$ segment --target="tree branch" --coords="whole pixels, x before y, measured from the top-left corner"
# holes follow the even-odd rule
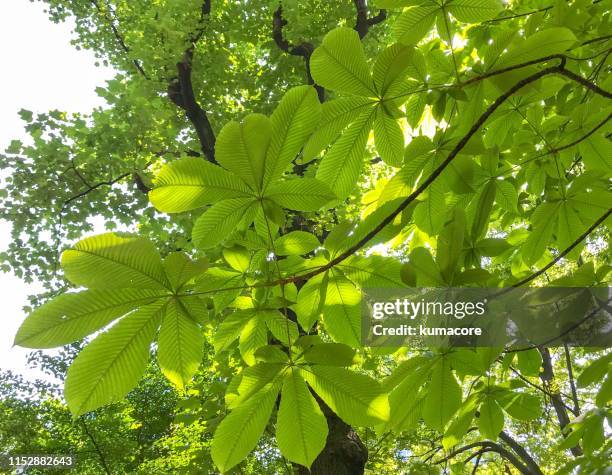
[[[467,445],[453,451],[447,456],[435,462],[435,464],[439,464],[444,463],[460,454],[477,447],[485,448],[489,451],[497,453],[512,464],[522,475],[532,475],[537,474],[537,472],[533,472],[525,465],[511,452],[502,446],[492,441],[479,441]]]
[[[406,208],[420,196],[438,177],[466,145],[470,139],[482,126],[493,113],[511,96],[527,85],[538,80],[546,75],[558,72],[562,66],[553,66],[534,73],[518,82],[495,100],[472,126],[468,132],[462,137],[444,161],[418,186],[416,190],[403,200],[397,208],[380,222],[375,228],[353,245],[320,268],[303,275],[285,278],[282,283],[296,282],[306,280],[330,269],[350,257],[373,238],[389,224]]]
[[[104,470],[107,475],[111,475],[111,472],[108,466],[103,453],[100,448],[92,434],[88,429],[84,419],[81,419],[81,424],[86,434],[92,443],[96,452],[98,455],[101,464]]]
[[[295,56],[299,56],[303,58],[305,65],[308,84],[312,84],[315,88],[320,101],[322,103],[325,99],[325,91],[323,87],[315,83],[310,70],[310,57],[315,47],[309,42],[303,42],[298,45],[293,45],[283,37],[283,27],[287,25],[287,21],[282,17],[282,5],[279,4],[278,8],[273,12],[272,31],[272,36],[275,43],[281,50],[288,54]]]
[[[566,436],[564,430],[563,430],[570,422],[567,409],[561,398],[561,395],[557,392],[555,392],[550,395],[550,400],[555,410],[561,431],[565,438]],[[544,385],[550,387],[551,383],[554,378],[554,375],[551,356],[548,348],[538,347],[539,351],[542,357],[543,365],[543,370],[540,374],[540,378]],[[584,453],[578,444],[570,449],[571,453],[576,457],[580,456]]]
[[[570,350],[567,344],[568,343],[564,343],[564,351],[566,363],[566,367],[568,372],[568,376],[572,398],[574,404],[574,408],[572,412],[577,416],[580,415],[580,407],[576,387],[573,372],[573,367],[572,367]]]
[[[532,457],[525,449],[525,448],[508,434],[503,431],[499,435],[500,439],[510,446],[513,450],[525,463],[525,464],[533,474],[538,475],[543,475],[543,473],[538,465]]]
[[[593,223],[590,227],[565,249],[561,252],[553,259],[543,267],[534,273],[527,277],[512,285],[510,288],[514,288],[519,287],[535,279],[545,273],[550,268],[567,255],[585,239],[601,224],[609,217],[612,212],[612,209],[608,209],[600,218]]]
[[[383,21],[386,19],[386,10],[381,9],[377,15],[373,17],[368,17],[368,9],[366,0],[352,0],[356,8],[357,18],[354,28],[357,32],[361,40],[367,35],[370,27]]]
[[[129,57],[131,50],[127,45],[123,37],[119,32],[117,27],[115,23],[116,19],[106,14],[97,0],[91,0],[91,2],[94,6],[103,19],[105,21],[109,24],[110,28],[120,47]],[[145,79],[150,79],[146,73],[138,60],[133,59],[131,60],[134,65],[136,69]]]
[[[188,40],[190,44],[183,54],[182,60],[176,64],[178,74],[178,78],[170,83],[168,90],[168,94],[171,100],[179,107],[185,111],[187,117],[194,127],[200,144],[201,149],[206,159],[212,163],[217,163],[214,154],[216,138],[208,117],[196,99],[192,82],[192,68],[195,49],[195,45],[204,32],[204,27],[203,23],[206,17],[210,14],[211,8],[211,0],[205,0],[202,4],[200,15],[201,26],[190,36]]]

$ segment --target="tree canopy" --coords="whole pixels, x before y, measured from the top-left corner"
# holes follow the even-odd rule
[[[74,47],[88,49],[118,72],[98,93],[108,104],[87,114],[20,111],[31,143],[12,142],[0,162],[9,175],[0,194],[0,217],[13,221],[13,243],[2,256],[4,269],[44,282],[47,292],[32,299],[34,307],[14,338],[17,345],[35,349],[67,346],[59,361],[66,407],[56,391],[44,390],[35,406],[13,394],[0,407],[3,413],[45,414],[54,430],[70,433],[73,451],[88,436],[96,453],[77,468],[83,473],[332,473],[604,473],[612,448],[606,433],[612,396],[610,352],[561,344],[518,351],[505,348],[368,348],[361,341],[361,306],[364,289],[415,287],[609,286],[609,260],[612,82],[610,75],[610,3],[598,0],[417,0],[339,1],[94,0],[90,2],[45,0],[50,21],[76,20]],[[50,450],[44,443],[9,442],[15,431],[10,421],[0,426],[2,450]],[[92,235],[92,218],[103,220],[107,233]],[[135,449],[129,455],[117,450],[117,439]],[[88,428],[104,436],[98,444]]]

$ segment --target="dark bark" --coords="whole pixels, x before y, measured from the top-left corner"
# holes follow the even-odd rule
[[[194,91],[192,81],[192,67],[196,44],[204,33],[204,22],[211,11],[211,0],[205,0],[202,4],[200,12],[200,26],[188,39],[188,48],[184,51],[182,60],[176,64],[178,76],[170,82],[167,92],[170,99],[179,107],[184,110],[187,117],[194,127],[200,144],[201,149],[206,159],[212,163],[216,163],[214,154],[215,140],[215,134],[206,113],[197,100]]]
[[[539,350],[542,357],[542,364],[543,368],[540,374],[540,378],[543,383],[548,389],[550,393],[550,400],[557,416],[558,422],[562,433],[567,436],[564,430],[570,421],[567,409],[558,391],[551,388],[554,375],[551,356],[548,348],[541,348]],[[571,453],[576,457],[581,456],[583,453],[580,446],[576,445],[570,449]]]
[[[280,4],[273,14],[272,31],[272,37],[277,46],[283,51],[293,56],[299,56],[303,58],[305,66],[308,84],[314,85],[318,95],[320,102],[324,102],[325,98],[325,89],[321,86],[315,83],[310,70],[310,57],[314,50],[314,46],[309,42],[303,42],[297,45],[292,44],[283,37],[283,27],[287,25],[287,21],[282,17],[282,7]]]
[[[353,428],[340,419],[321,399],[314,395],[327,419],[329,431],[325,447],[315,460],[310,470],[304,467],[297,467],[297,474],[302,475],[358,475],[363,474],[368,457],[367,449]]]

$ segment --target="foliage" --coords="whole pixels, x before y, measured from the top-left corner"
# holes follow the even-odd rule
[[[21,275],[45,279],[49,291],[65,287],[64,279],[85,290],[66,292],[36,308],[19,329],[16,344],[42,349],[80,341],[95,333],[67,370],[63,395],[74,418],[122,400],[142,380],[152,348],[161,371],[179,392],[185,406],[166,441],[173,455],[164,463],[146,461],[148,473],[191,470],[272,473],[291,463],[299,473],[330,473],[330,463],[361,474],[367,458],[369,471],[476,472],[542,473],[604,470],[611,450],[605,431],[612,393],[609,353],[566,347],[515,352],[504,348],[412,350],[361,347],[360,309],[363,290],[369,287],[503,287],[535,285],[596,287],[609,284],[610,168],[610,18],[606,2],[556,2],[477,0],[378,0],[379,13],[365,2],[193,2],[92,2],[94,6],[48,1],[52,20],[72,15],[77,19],[77,46],[90,48],[120,71],[100,92],[110,104],[87,117],[22,112],[34,145],[12,143],[5,160],[12,174],[0,199],[14,223],[14,240],[5,261]],[[109,230],[120,224],[137,225],[138,235],[113,232],[83,238],[91,216],[102,216]],[[62,276],[55,274],[53,243],[62,243]],[[185,464],[177,456],[183,440],[197,441]],[[333,451],[340,438],[356,445],[354,452]],[[53,236],[42,245],[37,242],[45,231]]]

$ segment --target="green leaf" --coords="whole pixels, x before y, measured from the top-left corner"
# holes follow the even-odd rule
[[[496,63],[496,69],[507,67],[511,65],[524,63],[539,58],[555,54],[562,53],[571,47],[577,41],[575,36],[570,29],[562,27],[554,27],[539,31],[530,36],[524,41],[513,48]]]
[[[286,346],[289,347],[299,338],[299,332],[296,323],[290,320],[288,316],[283,315],[279,310],[266,310],[258,312],[265,318],[266,324],[274,337]]]
[[[357,256],[353,256],[347,259],[336,267],[347,277],[359,287],[384,288],[384,287],[397,288],[403,288],[404,284],[401,278],[401,262],[394,258],[372,255],[367,257]]]
[[[156,187],[149,192],[149,198],[154,207],[162,212],[173,213],[188,211],[225,199],[244,197],[248,197],[251,193],[248,187],[235,175],[200,158],[187,158],[167,163],[156,176],[154,183]]]
[[[172,252],[167,255],[163,262],[164,269],[168,280],[171,285],[172,289],[176,291],[180,290],[182,286],[205,272],[208,267],[208,263],[207,259],[203,258],[193,261],[185,254],[181,252]]]
[[[346,369],[327,366],[314,366],[309,368],[300,368],[300,373],[321,399],[342,419],[348,424],[356,426],[371,426],[389,420],[389,406],[387,396],[378,382],[367,376],[350,371]]]
[[[540,401],[538,397],[525,393],[520,393],[504,392],[502,396],[495,394],[496,399],[503,409],[513,418],[523,421],[528,421],[533,420],[540,416],[542,412]]]
[[[316,83],[328,89],[366,97],[373,97],[377,95],[368,66],[363,48],[357,32],[351,28],[341,27],[330,31],[324,38],[321,45],[313,53],[310,59],[310,67],[313,78]]]
[[[216,267],[212,267],[195,282],[197,292],[207,297],[213,297],[217,313],[229,305],[238,295],[241,291],[244,284],[244,278],[241,272],[237,272],[231,269]]]
[[[187,313],[178,300],[174,299],[167,304],[163,317],[158,339],[158,347],[157,356],[161,371],[166,377],[170,381],[180,389],[184,388],[191,380],[202,360],[204,352],[204,337],[199,326]]]
[[[461,388],[451,370],[450,360],[442,356],[434,366],[428,388],[428,393],[423,408],[423,419],[428,426],[441,432],[461,405],[462,399],[462,395]]]
[[[566,249],[578,239],[584,230],[584,225],[576,212],[569,202],[563,202],[559,208],[557,235],[558,248],[562,250]],[[581,243],[566,256],[570,259],[577,259],[582,249],[584,244]]]
[[[319,344],[315,344],[304,351],[304,358],[308,363],[328,366],[351,366],[357,362],[356,354],[356,350],[347,345],[339,343],[323,343]]]
[[[518,196],[517,192],[514,186],[511,182],[504,180],[496,180],[497,192],[495,196],[496,202],[502,209],[512,212],[517,213]]]
[[[428,250],[422,247],[417,247],[410,253],[409,261],[417,274],[417,285],[420,287],[438,287],[443,286],[444,282],[436,264]]]
[[[237,374],[232,379],[226,390],[225,397],[225,401],[229,409],[233,409],[243,404],[254,395],[271,383],[273,384],[286,366],[284,360],[283,364],[275,363],[258,363],[253,366],[244,368]],[[263,347],[267,349],[272,347]]]
[[[449,425],[444,434],[443,441],[443,447],[448,450],[452,447],[460,443],[463,438],[470,428],[476,411],[476,398],[472,396],[468,398],[457,412],[455,417]]]
[[[290,461],[309,468],[318,455],[325,447],[328,430],[327,421],[318,404],[310,392],[298,369],[294,366],[286,376],[283,385],[280,404],[277,419],[276,434],[277,442],[282,454]]]
[[[490,215],[492,210],[493,203],[495,199],[497,189],[495,180],[490,180],[484,188],[479,192],[477,201],[475,199],[476,206],[471,228],[471,237],[475,240],[485,235],[488,228]]]
[[[146,239],[127,235],[121,235],[113,233],[106,233],[86,238],[78,242],[71,248],[63,252],[61,262],[66,278],[76,285],[104,289],[131,288],[165,289],[169,287],[159,254],[153,243]]]
[[[394,24],[392,29],[393,35],[397,41],[406,44],[416,44],[430,31],[434,24],[436,16],[441,9],[437,6],[410,6],[403,11]]]
[[[392,166],[398,167],[402,165],[404,150],[404,135],[400,126],[396,120],[385,113],[383,107],[378,107],[373,124],[375,144],[378,152],[385,163]]]
[[[533,265],[540,258],[551,241],[557,214],[559,209],[559,204],[545,202],[537,208],[532,217],[533,227],[527,239],[521,248],[521,252],[524,262],[529,266]]]
[[[264,315],[256,312],[253,317],[244,325],[240,334],[239,343],[240,354],[246,363],[251,366],[256,363],[255,354],[256,350],[257,350],[268,343],[268,337],[267,328]]]
[[[271,200],[284,207],[289,209],[301,211],[317,211],[336,198],[335,194],[329,186],[323,182],[314,178],[297,178],[274,183],[267,190],[265,196]]]
[[[326,273],[314,277],[308,280],[304,286],[300,290],[298,294],[296,309],[297,317],[299,324],[304,330],[309,331],[315,321],[321,317],[326,293],[328,277]]]
[[[315,89],[311,86],[298,86],[287,91],[270,118],[272,125],[273,133],[265,164],[264,187],[271,182],[281,177],[293,159],[298,155],[304,144],[319,122],[321,115],[321,107]]]
[[[324,156],[317,170],[316,177],[329,186],[339,199],[344,199],[352,192],[359,178],[363,163],[365,149],[374,115],[375,109],[366,109],[358,116]]]
[[[296,255],[301,255],[306,254],[314,250],[320,246],[320,242],[316,236],[310,233],[303,231],[292,231],[276,239],[274,243],[274,250],[276,254],[281,256]]]
[[[215,352],[221,352],[227,349],[239,336],[245,326],[251,319],[255,313],[253,309],[247,309],[243,310],[238,310],[226,316],[217,328],[214,334],[213,341]]]
[[[437,235],[444,225],[446,215],[445,192],[444,188],[440,181],[431,184],[428,189],[427,197],[415,207],[413,215],[415,224],[424,232],[431,236]]]
[[[260,190],[262,186],[264,173],[266,156],[272,135],[273,124],[268,117],[260,114],[250,114],[245,117],[243,121],[239,123],[234,121],[227,123],[220,132],[217,138],[215,148],[215,156],[219,164],[239,177],[253,190]]]
[[[226,472],[243,460],[256,445],[260,438],[266,426],[274,407],[279,389],[278,385],[270,384],[249,398],[242,404],[234,409],[230,414],[223,419],[217,428],[213,437],[211,448],[211,455],[214,462],[221,472]]]
[[[495,18],[504,8],[502,2],[499,0],[452,0],[445,8],[458,20],[462,22],[472,23],[481,22]]]
[[[23,347],[34,348],[49,348],[58,347],[81,339],[102,328],[121,316],[137,307],[151,303],[164,295],[158,291],[143,289],[116,289],[114,290],[87,290],[76,293],[65,293],[35,309],[25,320],[20,327],[15,337],[15,344]]]
[[[373,72],[373,78],[379,97],[384,98],[390,88],[393,88],[400,83],[403,83],[406,76],[414,77],[421,79],[422,74],[427,72],[418,69],[415,64],[417,54],[414,47],[396,43],[383,50],[378,56],[374,65]]]
[[[478,252],[484,256],[490,257],[494,257],[504,253],[506,251],[512,247],[506,240],[498,238],[487,238],[480,240],[476,243],[475,248]]]
[[[81,351],[68,370],[65,382],[64,393],[68,407],[75,417],[110,403],[120,401],[138,382],[145,370],[149,359],[150,347],[159,324],[160,318],[165,306],[164,302],[158,302],[144,307],[125,317],[110,329],[97,337]]]
[[[355,118],[360,116],[365,108],[371,109],[375,103],[370,99],[361,97],[349,96],[336,99],[323,103],[320,123],[310,137],[303,150],[303,161],[307,162],[313,159],[323,150],[337,139],[340,134]]]
[[[493,397],[486,397],[479,408],[478,427],[483,436],[490,439],[495,440],[503,428],[504,422],[504,416],[501,409]]]
[[[609,353],[601,357],[590,363],[581,373],[576,380],[578,387],[584,388],[592,384],[600,382],[604,377],[608,371],[610,364],[612,361],[612,353]]]
[[[598,135],[594,135],[579,143],[578,147],[587,170],[602,170],[608,172],[612,169],[612,144],[608,139]]]
[[[236,198],[222,201],[213,205],[204,212],[195,222],[192,232],[192,237],[195,244],[202,249],[209,249],[215,246],[225,239],[236,227],[246,213],[248,208],[254,201],[250,198]]]
[[[540,369],[542,365],[542,358],[539,350],[534,348],[529,350],[523,351],[518,352],[517,359],[517,366],[523,375],[528,376],[538,376],[540,373]]]
[[[361,293],[349,280],[342,276],[335,276],[330,278],[327,286],[323,311],[323,320],[326,330],[335,341],[355,347],[361,346]]]
[[[464,210],[460,208],[455,208],[452,219],[445,227],[438,237],[436,253],[436,260],[443,275],[447,276],[447,282],[453,276],[458,264],[463,248],[464,235],[466,223]]]

